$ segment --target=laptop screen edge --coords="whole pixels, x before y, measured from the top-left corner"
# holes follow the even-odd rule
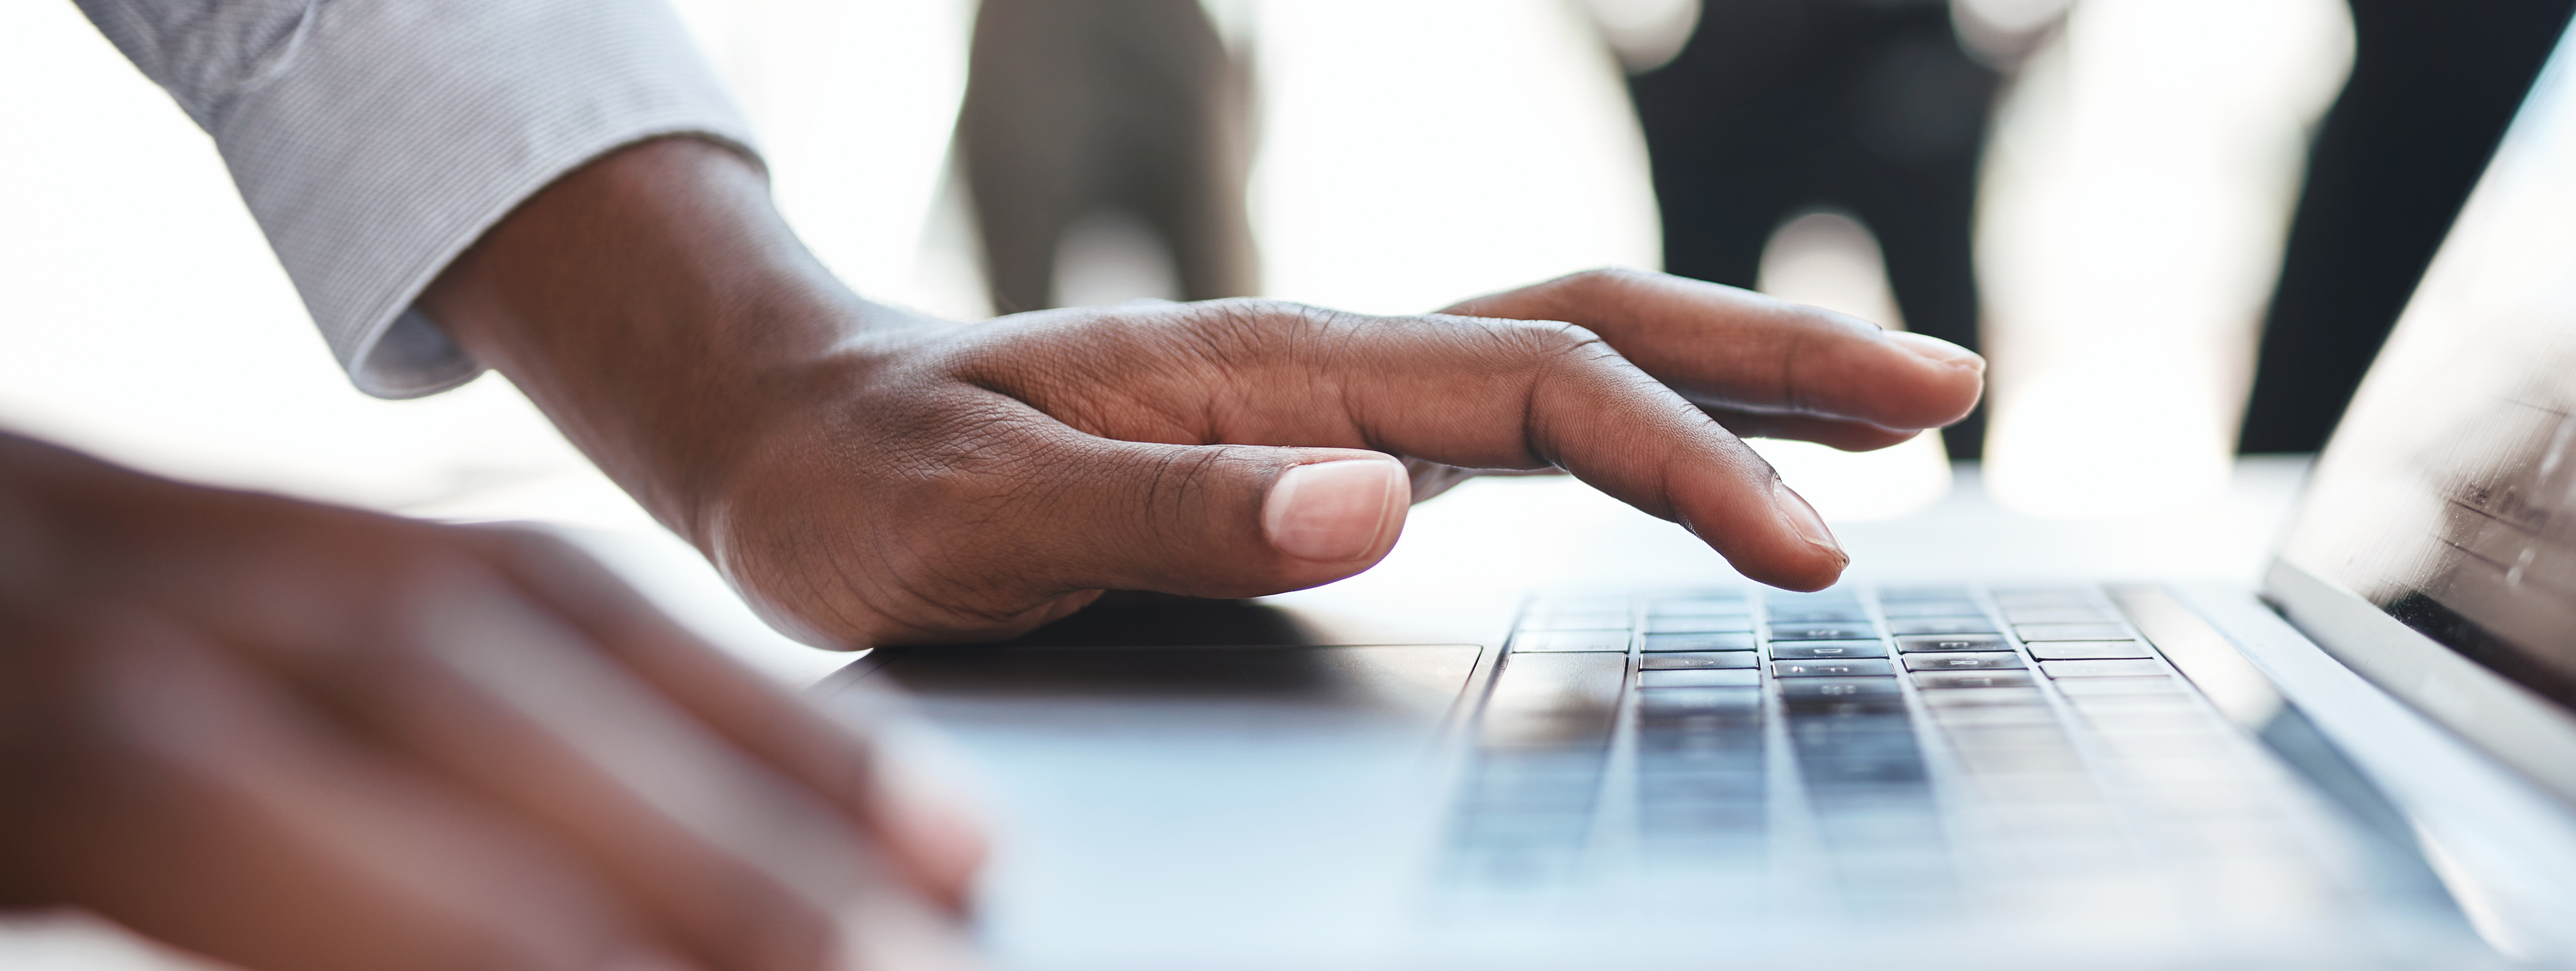
[[[2329,655],[2372,683],[2534,782],[2571,807],[2576,807],[2576,719],[2547,698],[2443,647],[2354,592],[2319,577],[2287,559],[2276,559],[2265,577],[2264,595],[2291,623]]]

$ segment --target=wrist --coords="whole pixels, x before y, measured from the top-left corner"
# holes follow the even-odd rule
[[[702,540],[706,497],[720,493],[772,412],[837,367],[856,333],[890,313],[855,297],[810,256],[774,211],[763,174],[750,160],[710,142],[675,138],[632,145],[587,164],[531,198],[446,271],[423,296],[424,307],[470,355],[511,379],[591,458],[660,520],[692,541]]]

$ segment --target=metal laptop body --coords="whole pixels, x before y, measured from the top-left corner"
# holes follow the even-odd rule
[[[999,963],[1014,968],[2388,967],[2576,966],[2576,529],[2576,66],[2562,43],[2327,453],[2262,594],[2221,585],[1921,582],[1781,595],[1687,564],[1619,563],[1604,575],[1661,579],[1581,591],[1416,590],[1365,576],[1327,590],[1245,604],[1142,600],[1094,609],[1013,646],[878,651],[823,684],[828,693],[897,683],[985,769],[1003,842],[983,915]]]

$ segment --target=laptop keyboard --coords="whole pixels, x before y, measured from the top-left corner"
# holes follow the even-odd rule
[[[1445,873],[1452,888],[1559,895],[1616,885],[1695,908],[1799,899],[1949,910],[1964,906],[2048,908],[2194,906],[2246,916],[2320,906],[2335,893],[2333,826],[2262,748],[2222,719],[2097,590],[1920,587],[1812,594],[1712,591],[1653,596],[1552,596],[1527,604],[1487,700],[1453,814]]]

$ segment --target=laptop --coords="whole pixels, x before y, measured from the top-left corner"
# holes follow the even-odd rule
[[[1013,969],[1876,968],[2446,968],[2576,965],[2576,61],[2562,42],[2317,466],[2261,589],[2092,577],[1921,576],[1802,594],[1763,589],[1691,559],[1624,558],[1597,571],[1620,582],[1534,591],[1410,586],[1362,577],[1321,594],[1227,603],[1144,599],[1104,605],[1010,645],[878,650],[817,686],[836,695],[899,689],[981,772],[1002,840],[980,918],[996,964]],[[1546,532],[1498,521],[1501,537]]]

